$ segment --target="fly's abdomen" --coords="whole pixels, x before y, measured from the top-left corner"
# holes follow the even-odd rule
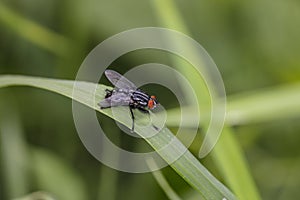
[[[106,90],[106,94],[107,93],[105,97],[106,98],[101,101],[100,101],[98,105],[102,108],[105,108],[119,106],[126,106],[130,104],[131,100],[131,95],[128,90],[115,89],[113,90]]]

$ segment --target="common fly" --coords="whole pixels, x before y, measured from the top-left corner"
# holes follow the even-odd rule
[[[138,109],[140,111],[144,113],[150,114],[149,110],[153,109],[159,104],[155,96],[150,96],[135,86],[133,83],[117,72],[112,70],[105,70],[105,74],[107,78],[116,88],[112,90],[105,89],[106,95],[104,99],[98,103],[101,109],[119,106],[128,106],[131,114],[132,122],[132,127],[131,131],[134,132],[134,127],[135,117],[133,111],[134,109]],[[155,129],[159,129],[157,127],[153,126]]]

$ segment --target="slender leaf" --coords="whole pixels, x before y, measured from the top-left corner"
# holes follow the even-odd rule
[[[26,169],[29,164],[28,161],[28,153],[27,144],[25,141],[23,128],[20,117],[18,115],[16,105],[12,97],[7,93],[1,93],[0,104],[0,141],[1,163],[2,161],[1,169],[3,176],[4,181],[7,183],[4,187],[5,187],[6,195],[9,199],[22,195],[28,192],[29,190],[27,182],[28,182],[28,174]]]
[[[207,199],[222,199],[224,198],[228,200],[235,199],[235,196],[223,185],[214,177],[210,173],[186,148],[167,128],[163,128],[159,133],[152,137],[147,138],[151,131],[154,131],[150,128],[142,130],[136,129],[137,133],[143,137],[177,173],[189,183],[193,187],[197,190]],[[119,109],[117,114],[113,117],[108,110],[101,110],[95,105],[94,100],[89,99],[90,94],[87,94],[86,89],[88,87],[96,87],[95,83],[83,82],[76,82],[76,87],[80,95],[72,96],[74,81],[30,77],[22,76],[5,75],[0,77],[0,87],[4,87],[16,85],[22,85],[40,88],[58,93],[68,97],[86,105],[91,108],[95,109],[113,118],[128,127],[131,127],[131,121],[124,117],[128,114],[125,109]],[[99,101],[104,98],[106,86],[102,85],[98,85],[95,97],[96,101]],[[169,146],[168,150],[164,151],[159,151],[168,144]],[[176,161],[172,163],[173,160],[177,160]]]
[[[31,169],[35,176],[35,179],[39,187],[40,188],[53,194],[59,199],[67,199],[78,200],[87,199],[88,195],[87,195],[85,186],[83,181],[80,176],[72,167],[72,165],[56,155],[52,153],[46,149],[31,147],[31,156],[32,162]]]
[[[159,184],[160,186],[166,194],[170,200],[181,200],[181,199],[172,188],[169,184],[160,170],[156,170],[158,171],[152,171],[152,174],[156,180]],[[155,161],[153,159],[149,159],[148,158],[147,163],[150,169],[156,169],[157,167]]]
[[[274,120],[279,119],[292,117],[300,115],[300,92],[300,83],[295,83],[297,84],[293,84],[269,88],[265,88],[260,90],[245,92],[242,94],[235,95],[228,97],[228,102],[226,120],[226,124],[231,125],[239,125],[255,123],[260,123]],[[178,108],[176,108],[168,111],[168,120],[167,122],[169,126],[177,126],[180,122],[181,110]],[[195,113],[193,109],[187,108],[181,108],[188,110],[185,112],[189,114],[185,117],[191,120],[186,120],[187,121],[193,120],[198,113]],[[208,108],[201,113],[201,118],[204,122],[210,120],[207,114],[206,115]],[[182,126],[188,127],[193,124],[185,124]]]
[[[12,200],[35,200],[39,199],[46,200],[55,200],[55,198],[53,197],[54,196],[46,192],[40,191],[37,192],[34,192],[25,196],[14,199]]]
[[[282,85],[275,87],[258,90],[236,95],[229,97],[228,110],[227,118],[226,120],[227,124],[245,124],[269,121],[279,119],[291,117],[298,116],[300,115],[300,83],[294,83],[296,84]]]
[[[25,18],[12,10],[8,7],[2,2],[0,2],[0,21],[19,35],[24,38],[36,45],[45,49],[57,55],[61,56],[65,56],[66,52],[72,47],[71,42],[66,38],[36,23]]]
[[[224,178],[228,181],[230,186],[232,186],[237,191],[237,195],[239,198],[243,196],[243,194],[247,194],[247,199],[260,199],[259,194],[256,188],[253,188],[254,182],[249,182],[254,180],[250,176],[249,172],[249,168],[245,159],[239,152],[243,152],[242,151],[241,147],[237,144],[238,142],[236,138],[232,135],[229,128],[225,127],[219,140],[218,143],[213,150],[212,155],[215,158],[216,164],[224,166],[220,169],[223,175],[224,173]]]
[[[228,169],[235,169],[238,167],[243,168],[243,174],[238,174],[241,176],[231,176],[228,174],[224,174],[230,186],[240,199],[260,199],[256,187],[252,178],[248,170],[247,165],[243,157],[242,151],[237,152],[233,152],[240,155],[235,158],[242,159],[237,162],[241,164],[237,167],[235,160],[227,160],[226,162],[222,163],[223,160],[215,160],[220,165],[216,165],[220,168],[220,171],[227,172],[221,169],[224,167]],[[166,27],[181,31],[189,35],[188,27],[185,25],[184,20],[179,10],[176,5],[175,1],[170,0],[161,1],[157,0],[152,1],[155,10],[157,14],[159,22],[165,27]],[[199,100],[199,106],[201,106],[200,101],[210,103],[214,104],[215,99],[213,97],[210,102],[208,97],[213,94],[207,95],[207,91],[202,82],[200,81],[201,79],[193,70],[184,66],[179,69],[189,80],[195,89],[195,92]],[[230,154],[231,152],[224,151],[224,149],[215,149],[214,153],[219,155],[228,154],[226,157],[229,158],[233,158],[234,156]],[[233,131],[229,127],[227,133],[233,136],[227,139],[234,139]],[[195,53],[191,47],[189,53],[195,57],[199,57],[199,55],[194,55]],[[230,184],[233,183],[242,183],[241,179],[247,184],[243,184],[238,187],[234,187],[238,184]],[[232,142],[233,145],[236,145],[235,149],[240,149],[239,144],[235,142]],[[206,144],[206,137],[200,150],[200,155],[203,148]],[[200,122],[205,129],[207,126],[206,121]],[[179,42],[173,40],[171,44],[178,45],[183,45],[177,43]],[[180,65],[181,64],[178,58],[175,62]],[[247,185],[247,190],[242,189],[240,188]],[[210,85],[216,86],[212,80]],[[218,142],[223,147],[222,140]],[[220,156],[215,156],[216,159],[220,158]],[[189,94],[184,94],[188,97],[189,97]],[[184,47],[188,49],[190,47]],[[205,70],[204,68],[201,70]]]

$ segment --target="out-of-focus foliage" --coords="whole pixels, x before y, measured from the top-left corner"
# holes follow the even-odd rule
[[[21,87],[0,89],[0,147],[1,151],[0,182],[0,199],[10,199],[20,197],[36,191],[47,191],[51,196],[63,199],[163,199],[167,198],[151,174],[130,174],[119,172],[102,165],[87,152],[77,135],[72,118],[71,100],[43,90]],[[231,99],[238,100],[238,95],[251,91],[251,97],[254,102],[257,90],[267,91],[269,87],[286,86],[293,85],[300,81],[300,2],[294,0],[278,1],[265,0],[243,1],[176,1],[175,4],[182,17],[183,22],[189,30],[188,34],[203,45],[215,61],[222,75],[228,95],[236,95]],[[0,4],[0,74],[18,74],[67,79],[74,79],[78,68],[85,57],[97,44],[112,35],[131,28],[150,26],[165,26],[157,11],[150,1],[124,1],[120,0],[112,1],[81,0],[77,1],[33,0],[24,1],[2,0]],[[263,199],[294,199],[299,196],[300,178],[299,170],[300,164],[299,134],[300,127],[299,123],[300,115],[294,109],[283,112],[284,116],[267,120],[251,115],[253,123],[233,126],[233,132],[241,146],[240,152],[248,163],[249,170]],[[113,65],[123,72],[139,64],[150,62],[171,63],[165,52],[149,51],[144,50],[140,52],[133,52],[118,59]],[[182,197],[192,199],[194,195],[189,186],[169,168],[162,170],[173,189]],[[177,104],[172,95],[160,87],[149,87],[149,93],[156,93],[166,108],[174,108]],[[213,158],[209,157],[202,161],[211,172],[222,181],[226,182],[226,178],[222,176],[222,167],[213,162]],[[120,140],[123,146],[133,148],[137,145],[130,139],[115,132],[113,140]],[[106,117],[98,116],[108,126],[115,123]],[[258,101],[257,105],[247,102],[254,110],[262,106]],[[199,143],[195,142],[191,149],[197,154]],[[289,99],[285,99],[285,104],[289,106]],[[272,98],[268,95],[267,99],[272,103]],[[285,95],[284,91],[280,90],[280,94]],[[236,100],[234,105],[241,105]],[[171,18],[168,23],[173,23]]]

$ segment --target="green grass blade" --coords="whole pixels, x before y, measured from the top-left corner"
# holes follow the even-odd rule
[[[27,193],[29,191],[28,184],[28,172],[26,168],[29,164],[28,160],[29,160],[28,150],[28,146],[24,138],[24,132],[20,117],[19,118],[17,110],[13,98],[7,93],[1,93],[0,102],[0,145],[1,169],[2,177],[5,183],[4,189],[6,194],[7,198],[11,199]]]
[[[263,89],[249,92],[245,92],[244,94],[240,94],[229,97],[228,106],[228,112],[226,122],[228,124],[241,124],[258,123],[291,117],[296,116],[300,114],[300,82],[292,84]]]
[[[197,190],[207,199],[221,199],[225,198],[228,200],[235,199],[235,196],[223,185],[214,177],[210,173],[185,147],[172,133],[169,129],[163,128],[161,132],[150,138],[146,138],[146,137],[152,129],[150,128],[143,131],[136,130],[138,134],[147,139],[145,139],[160,155],[166,162],[170,164],[173,169],[193,187]],[[4,87],[17,85],[30,86],[45,89],[66,96],[97,110],[113,118],[128,127],[131,127],[131,121],[121,117],[127,115],[127,109],[119,109],[117,114],[113,117],[108,110],[101,110],[94,105],[94,98],[93,100],[86,98],[90,96],[85,89],[88,87],[95,87],[95,83],[83,82],[76,82],[76,87],[81,95],[72,96],[74,81],[30,77],[22,76],[4,75],[0,77],[0,87]],[[99,101],[104,98],[105,92],[104,90],[109,87],[102,85],[97,85],[98,90],[95,94],[95,100]],[[167,151],[161,151],[165,146],[169,144],[172,139],[173,140]],[[174,158],[178,158],[179,154],[183,154],[175,162],[171,163]]]
[[[30,151],[31,153],[32,164],[30,167],[32,171],[35,175],[35,180],[39,187],[44,189],[57,197],[57,199],[67,199],[78,200],[87,199],[88,197],[84,183],[83,179],[79,175],[78,171],[74,170],[72,165],[64,160],[55,154],[43,148],[31,147]]]
[[[51,52],[56,55],[61,56],[65,56],[67,52],[71,49],[71,42],[66,38],[40,25],[21,16],[9,8],[2,2],[0,2],[0,21],[6,26],[22,37],[36,45]]]
[[[162,189],[168,197],[171,200],[181,200],[181,199],[172,188],[169,184],[167,180],[165,178],[163,174],[160,170],[156,170],[156,171],[153,170],[152,173],[153,176]],[[148,158],[147,163],[150,169],[151,169],[157,169],[157,166],[154,160],[153,159],[149,159]]]
[[[37,191],[39,192],[34,192],[25,196],[14,199],[12,200],[35,200],[39,199],[46,200],[55,200],[55,198],[53,197],[54,196],[46,192],[42,191]]]
[[[239,125],[255,123],[261,123],[270,121],[278,119],[288,118],[300,115],[300,92],[300,83],[296,83],[294,84],[280,86],[253,91],[231,96],[228,97],[227,106],[226,125]],[[168,118],[167,125],[172,126],[178,126],[181,113],[180,108],[175,108],[168,111]],[[190,114],[186,117],[191,120],[185,120],[190,121],[195,118],[196,114],[193,109],[187,108],[182,108],[188,110],[185,112]],[[209,109],[201,111],[201,117],[202,121],[206,121],[210,120],[208,115],[206,115]],[[193,124],[182,124],[186,127],[189,127]]]
[[[237,140],[232,133],[231,128],[225,127],[217,144],[212,151],[212,155],[217,165],[221,166],[220,170],[224,177],[226,181],[234,190],[237,196],[241,199],[249,200],[260,199],[258,191],[256,187],[253,187],[255,184],[249,173],[249,169],[244,157],[239,153],[243,151],[239,145]],[[247,196],[244,195],[247,194]]]
[[[215,162],[219,164],[220,172],[226,163],[226,168],[233,169],[240,167],[244,168],[244,174],[240,174],[243,178],[238,176],[232,177],[228,176],[228,174],[224,174],[224,176],[231,179],[228,183],[229,183],[233,191],[237,194],[239,198],[244,199],[259,199],[259,194],[258,196],[257,190],[249,171],[247,169],[247,165],[244,159],[238,160],[241,165],[237,166],[234,164],[237,162],[228,160],[224,163],[220,162],[223,160],[215,160]],[[184,20],[179,10],[176,5],[175,1],[171,0],[159,1],[160,0],[155,0],[151,2],[153,3],[154,9],[157,14],[159,22],[165,27],[170,28],[181,31],[189,35],[188,27],[185,25]],[[195,92],[198,98],[200,109],[203,110],[201,105],[205,105],[206,107],[216,99],[209,99],[208,97],[213,94],[208,94],[205,85],[200,81],[201,77],[197,76],[197,73],[194,73],[192,69],[185,66],[183,67],[179,67],[180,72],[186,76],[194,87]],[[234,182],[237,183],[241,183],[241,180],[246,181],[249,186],[248,190],[240,190],[240,186],[235,188],[236,184],[230,184]],[[218,149],[221,151],[215,150],[214,153],[221,155],[227,153],[224,149]],[[234,139],[233,131],[228,128],[228,134],[233,135],[229,139]],[[207,121],[200,121],[203,128],[207,127]],[[240,152],[234,152],[240,155],[236,158],[243,158],[243,154],[241,150]],[[184,45],[177,42],[177,41],[170,41],[175,45]],[[190,48],[189,52],[192,56],[194,53],[193,48]],[[181,62],[177,59],[173,61],[181,66]],[[239,144],[237,143],[233,143],[236,147],[236,149],[240,149]],[[228,159],[234,157],[228,151]],[[216,86],[212,80],[211,85]],[[204,139],[203,146],[207,144]],[[184,94],[188,97],[189,97],[189,94]],[[217,145],[223,142],[219,141]],[[220,157],[217,155],[216,159]],[[199,56],[198,54],[193,56]],[[204,66],[202,70],[205,70]],[[190,47],[186,47],[187,49]],[[225,173],[228,171],[224,171]],[[254,196],[251,194],[255,194]]]

